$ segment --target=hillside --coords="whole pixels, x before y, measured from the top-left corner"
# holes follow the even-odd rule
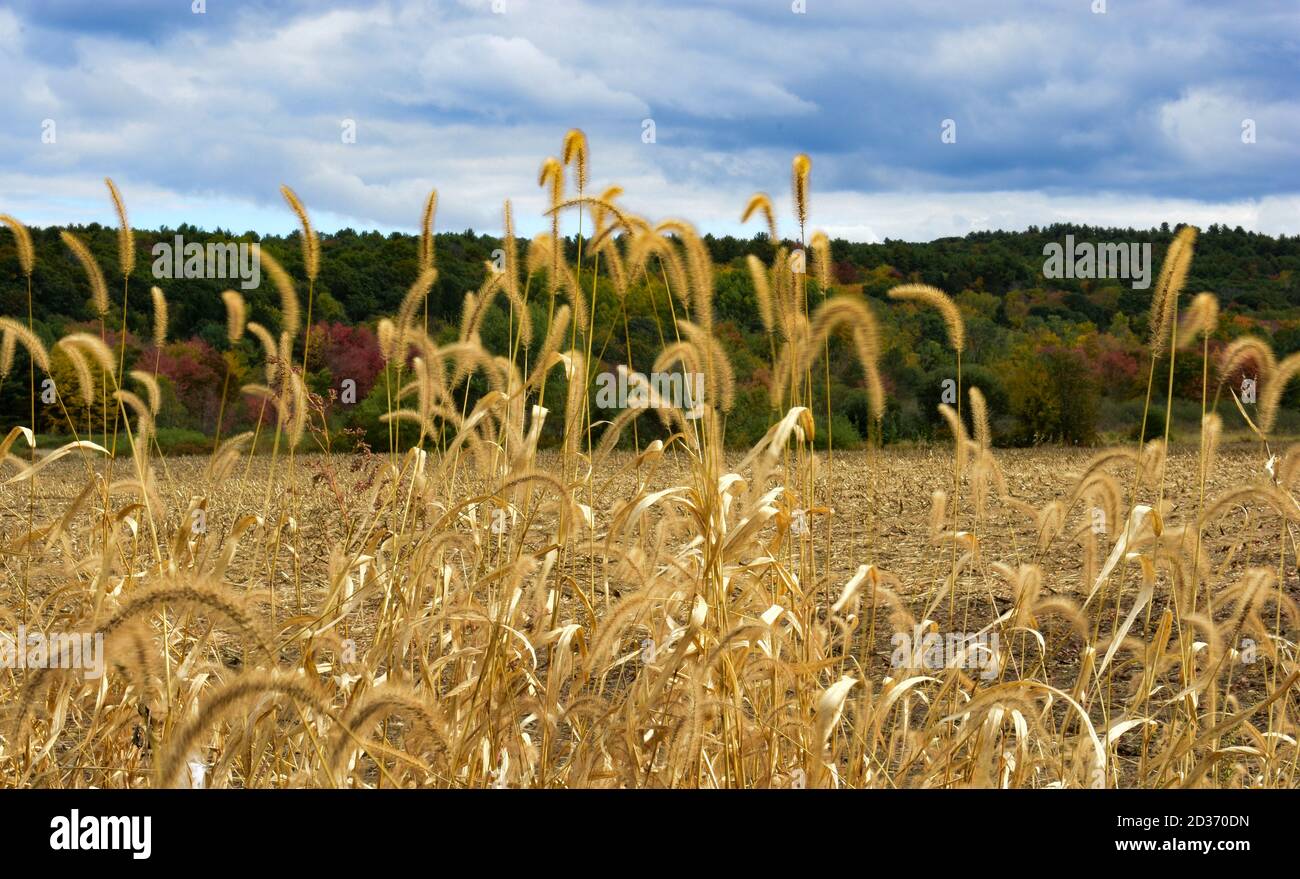
[[[1108,434],[1124,434],[1142,408],[1148,364],[1143,353],[1151,288],[1135,289],[1132,279],[1044,278],[1044,248],[1067,240],[1150,245],[1153,278],[1175,229],[1140,230],[1060,225],[1020,232],[983,232],[925,243],[831,241],[831,287],[868,298],[880,322],[888,408],[882,427],[884,442],[931,438],[941,424],[935,410],[954,367],[937,314],[885,300],[886,290],[904,281],[926,282],[950,293],[962,308],[968,336],[963,382],[980,386],[989,400],[999,444],[1047,442],[1091,443]],[[251,337],[228,345],[221,290],[239,289],[248,303],[248,319],[275,327],[279,300],[264,272],[256,289],[242,289],[239,278],[185,278],[184,264],[167,258],[157,278],[154,244],[256,242],[281,261],[294,278],[303,278],[298,238],[182,228],[135,231],[137,257],[128,310],[128,357],[156,366],[167,399],[159,427],[211,433],[221,417],[223,434],[257,418],[236,392],[254,376],[259,350]],[[346,377],[355,381],[356,405],[340,403],[330,423],[383,439],[381,363],[373,329],[378,318],[394,313],[417,272],[417,236],[346,230],[322,237],[322,269],[312,294],[313,341],[309,385],[326,398]],[[1279,358],[1300,349],[1300,236],[1278,238],[1213,225],[1200,233],[1184,299],[1204,289],[1218,295],[1224,314],[1209,347],[1210,360],[1223,344],[1247,332],[1270,340]],[[770,340],[760,320],[746,255],[770,262],[774,244],[760,234],[752,239],[705,236],[715,264],[717,333],[726,341],[735,369],[739,402],[727,424],[728,443],[745,446],[769,424]],[[622,301],[606,269],[589,257],[582,260],[579,284],[595,291],[597,373],[627,363],[648,370],[674,314],[662,274],[632,280]],[[97,331],[82,270],[53,228],[32,229],[38,267],[32,280],[35,330],[48,342],[79,326]],[[482,285],[501,240],[471,231],[436,236],[438,279],[429,301],[430,334],[446,342],[454,338],[465,295]],[[822,412],[827,382],[834,402],[833,443],[841,448],[860,444],[868,428],[865,390],[848,345],[832,345],[827,381],[812,382]],[[1175,362],[1175,437],[1199,421],[1202,387],[1200,350]],[[26,288],[10,236],[0,236],[0,314],[27,320]],[[117,230],[94,224],[74,229],[103,265],[115,302],[106,326],[120,326],[121,278],[115,279]],[[28,405],[26,354],[19,350],[11,373],[0,386],[0,427],[18,424]],[[157,283],[170,301],[169,340],[160,353],[150,350],[151,303],[146,288]],[[525,279],[533,320],[543,337],[551,289],[542,270]],[[505,351],[508,303],[501,297],[483,324],[483,341],[490,350]],[[1294,432],[1300,424],[1287,408],[1279,421],[1279,432]],[[579,241],[567,239],[568,260],[578,263]],[[1219,409],[1232,426],[1241,423],[1229,403]],[[59,416],[51,410],[43,427],[59,432]],[[1218,378],[1210,369],[1209,398],[1214,401]],[[658,425],[646,417],[641,429],[655,435]],[[810,302],[823,295],[810,278]],[[470,386],[470,400],[486,388]]]

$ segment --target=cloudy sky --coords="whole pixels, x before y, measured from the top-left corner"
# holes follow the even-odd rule
[[[297,189],[320,226],[414,230],[427,189],[440,190],[439,228],[499,230],[501,202],[512,198],[523,233],[540,229],[544,198],[535,181],[541,159],[558,152],[566,129],[581,126],[590,138],[593,187],[622,184],[624,205],[653,219],[680,216],[716,233],[740,232],[739,213],[752,191],[768,190],[788,218],[790,159],[801,150],[813,157],[812,225],[854,240],[920,239],[1067,220],[1112,225],[1222,222],[1272,233],[1300,233],[1300,5],[1293,0],[1234,3],[1161,0],[1099,0],[952,0],[795,0],[760,0],[657,2],[614,0],[284,0],[207,0],[201,15],[185,0],[0,0],[0,208],[34,225],[113,220],[101,178],[116,178],[138,227],[180,224],[279,232],[295,225],[276,191],[282,181]],[[1244,120],[1253,120],[1254,143],[1243,143]],[[346,119],[355,123],[355,143],[344,143]]]

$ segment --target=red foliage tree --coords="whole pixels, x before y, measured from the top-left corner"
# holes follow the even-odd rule
[[[356,383],[357,401],[368,395],[384,365],[377,338],[370,328],[364,325],[350,326],[340,323],[319,323],[313,328],[312,343],[314,351],[319,353],[320,360],[329,371],[331,378],[331,385],[336,391],[343,379],[353,379]],[[313,353],[313,367],[317,357]]]
[[[198,337],[186,340],[170,342],[160,350],[151,346],[142,352],[136,367],[151,372],[156,369],[158,376],[167,378],[175,390],[177,398],[194,426],[206,431],[214,429],[220,408],[220,397],[227,366],[218,351]]]
[[[1096,369],[1099,385],[1104,394],[1124,398],[1132,393],[1137,384],[1139,371],[1138,358],[1132,353],[1121,348],[1113,347],[1102,350],[1096,363]]]

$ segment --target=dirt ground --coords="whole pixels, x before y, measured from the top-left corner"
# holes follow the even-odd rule
[[[905,596],[929,592],[950,571],[950,552],[933,541],[930,531],[932,493],[952,490],[952,458],[949,446],[819,455],[818,488],[809,522],[816,535],[817,568],[825,577],[820,587],[835,591],[861,564],[872,563],[898,577]],[[982,564],[1035,562],[1044,569],[1046,590],[1080,600],[1086,592],[1078,531],[1089,524],[1090,509],[1082,501],[1068,512],[1065,529],[1043,550],[1039,550],[1036,525],[1027,512],[994,497],[988,501],[983,518],[974,520],[969,479],[962,487],[961,526],[978,534]],[[303,455],[296,460],[296,501],[300,574],[310,600],[314,581],[324,579],[328,547],[359,526],[354,495],[367,482],[367,465],[354,455],[336,455],[330,468],[321,456]],[[270,510],[286,492],[283,461],[276,487],[266,485],[269,457],[257,456],[214,490],[205,493],[202,476],[205,457],[157,458],[159,489],[168,513],[161,531],[170,535],[195,497],[206,496],[205,525],[210,534],[221,535],[238,517]],[[1281,544],[1280,519],[1239,505],[1217,517],[1205,531],[1204,544],[1216,571],[1215,581],[1224,583],[1250,565],[1277,566]],[[995,450],[1009,495],[1038,509],[1055,500],[1066,500],[1076,479],[1100,449],[1035,448]],[[102,473],[103,465],[70,457],[43,470],[34,507],[37,523],[62,515],[84,486],[92,466]],[[1194,520],[1199,501],[1196,448],[1175,448],[1167,463],[1164,491],[1166,528]],[[1227,489],[1269,479],[1259,445],[1238,444],[1221,449],[1204,485],[1207,505]],[[589,498],[599,526],[635,485],[630,456],[617,457],[595,481],[600,490]],[[0,534],[8,542],[26,530],[29,497],[26,483],[0,485]],[[686,483],[686,461],[666,459],[653,477],[652,488]],[[1133,482],[1133,466],[1116,462],[1107,468],[1127,494]],[[1098,541],[1103,559],[1122,523],[1109,522]],[[1295,552],[1288,537],[1287,590],[1296,590]],[[1155,503],[1159,488],[1145,485],[1137,492],[1137,503]],[[558,472],[558,453],[546,452],[538,463]],[[132,515],[146,538],[143,510]],[[1000,580],[988,577],[989,588],[998,595]]]
[[[950,446],[819,455],[819,475],[810,522],[816,536],[818,605],[822,615],[860,565],[871,563],[898,579],[896,590],[919,621],[927,598],[952,570],[951,543],[937,543],[931,532],[933,492],[952,490],[953,461]],[[992,495],[978,521],[974,515],[970,480],[963,482],[958,528],[975,534],[977,558],[961,579],[963,620],[948,620],[941,605],[930,615],[939,630],[972,631],[988,624],[1013,604],[1010,587],[993,566],[1035,563],[1043,570],[1043,591],[1080,606],[1091,586],[1082,545],[1093,521],[1087,501],[1074,504],[1055,538],[1042,547],[1032,512],[1066,499],[1080,476],[1102,449],[995,449],[1007,495],[1021,506]],[[341,542],[354,549],[374,535],[358,500],[382,458],[300,456],[295,460],[293,523],[274,565],[267,562],[266,541],[249,539],[235,556],[226,579],[256,589],[275,582],[281,624],[291,614],[310,614],[327,592],[330,548]],[[268,482],[270,457],[257,455],[211,489],[204,477],[206,457],[157,458],[155,464],[163,510],[155,523],[159,542],[173,540],[184,518],[201,498],[208,558],[221,551],[223,538],[238,518],[276,510],[290,494],[283,459],[275,485]],[[1227,588],[1253,565],[1285,570],[1284,590],[1294,600],[1300,598],[1295,542],[1278,515],[1255,502],[1225,506],[1209,521],[1202,535],[1214,589]],[[29,503],[37,527],[57,521],[76,503],[91,476],[102,477],[105,463],[69,457],[41,470],[36,498],[29,498],[27,483],[0,483],[0,542],[9,550],[0,557],[0,612],[16,616],[24,555],[19,540],[28,529]],[[71,520],[64,547],[28,572],[28,601],[41,619],[80,614],[64,597],[90,522],[87,505]],[[1166,463],[1163,491],[1165,530],[1194,522],[1202,505],[1196,448],[1175,448]],[[1222,447],[1204,483],[1205,508],[1226,491],[1270,480],[1264,454],[1256,444]],[[634,492],[636,477],[631,455],[616,455],[578,499],[593,506],[599,534],[617,506]],[[883,616],[858,629],[851,648],[861,673],[877,681],[891,674],[890,625]],[[1067,689],[1079,674],[1079,653],[1066,632],[1045,632],[1049,643],[1041,678]],[[665,459],[653,476],[650,488],[666,488],[690,481],[685,459]],[[1128,509],[1135,471],[1130,461],[1113,461],[1105,468],[1124,492],[1123,509]],[[143,508],[126,511],[140,546],[149,547],[155,538]],[[1105,559],[1123,522],[1111,520],[1097,536],[1096,557]],[[568,563],[573,582],[588,583],[589,557],[578,551]],[[1266,697],[1261,680],[1238,684],[1237,695],[1247,703]],[[1156,619],[1171,602],[1164,577],[1150,606]],[[1135,502],[1154,505],[1162,490],[1158,483],[1139,486]],[[545,452],[537,465],[558,474],[561,470],[558,453]],[[570,598],[565,617],[581,618],[582,609]],[[1134,630],[1140,639],[1149,631],[1151,616]],[[1127,666],[1115,676],[1121,685],[1135,672]],[[142,572],[148,562],[132,557],[129,567]],[[465,498],[469,485],[441,495]],[[113,478],[121,479],[130,464],[119,462]],[[228,644],[227,661],[237,662],[239,650]],[[356,637],[363,642],[365,624],[359,620]],[[119,509],[130,497],[114,496]],[[373,607],[360,615],[374,621]],[[1296,632],[1280,633],[1293,644]]]

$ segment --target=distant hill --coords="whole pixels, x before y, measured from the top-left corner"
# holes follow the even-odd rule
[[[1149,246],[1151,285],[1176,229],[1116,229],[1063,224],[1017,232],[982,232],[924,243],[892,241],[876,244],[831,241],[834,292],[867,296],[880,319],[890,405],[882,430],[885,441],[931,437],[941,429],[934,413],[943,379],[956,370],[938,316],[885,300],[887,289],[906,280],[928,283],[948,292],[961,305],[971,342],[963,360],[963,384],[978,383],[990,400],[998,442],[1089,441],[1133,423],[1133,406],[1141,407],[1148,366],[1143,345],[1151,288],[1135,289],[1132,278],[1044,277],[1046,247],[1073,243]],[[194,359],[212,361],[206,370],[216,375],[229,368],[221,291],[234,287],[247,299],[249,319],[275,327],[279,300],[264,273],[258,288],[242,290],[239,278],[177,277],[175,258],[164,260],[173,277],[156,276],[156,244],[260,243],[298,280],[304,308],[307,300],[297,233],[283,237],[183,227],[138,231],[127,323],[140,351],[148,345],[151,316],[148,286],[160,285],[170,304],[169,363],[175,385]],[[1273,237],[1215,225],[1201,230],[1183,300],[1202,290],[1217,294],[1224,312],[1210,354],[1232,337],[1254,332],[1271,342],[1279,357],[1300,349],[1300,236]],[[325,394],[339,380],[336,370],[375,360],[344,348],[367,345],[365,327],[394,311],[417,273],[417,237],[346,229],[322,237],[322,270],[312,292],[312,318],[340,349],[311,375],[313,387]],[[766,396],[773,346],[760,321],[745,256],[773,259],[774,244],[761,234],[751,239],[705,236],[715,263],[717,330],[732,357],[743,402],[728,422],[728,439],[738,445],[756,439],[770,414]],[[596,285],[597,338],[593,347],[605,369],[630,360],[635,368],[648,368],[673,317],[660,275],[635,281],[625,303],[618,298],[605,272],[587,255],[579,279],[587,290]],[[37,330],[47,341],[91,321],[90,294],[79,266],[53,228],[31,229],[38,258],[33,281],[33,315]],[[438,280],[429,301],[430,333],[447,341],[454,337],[464,296],[482,285],[501,240],[469,230],[436,236]],[[831,354],[832,431],[837,446],[852,446],[869,430],[860,376],[848,345],[834,345]],[[1176,432],[1192,430],[1200,417],[1201,351],[1188,351],[1175,362]],[[0,314],[27,319],[27,293],[11,236],[0,232]],[[100,261],[117,305],[121,294],[114,227],[73,227]],[[221,391],[193,386],[207,395],[200,402],[179,391],[172,412],[177,426],[206,428],[226,409],[212,395]],[[0,421],[16,424],[27,409],[26,366],[20,351],[14,371],[0,387]],[[503,351],[508,338],[506,302],[484,326],[484,342]],[[549,286],[536,276],[529,284],[534,322],[545,324]],[[247,338],[235,347],[240,370],[257,361],[260,350]],[[565,241],[569,262],[577,262],[579,244],[573,237]],[[823,293],[811,284],[810,305],[819,303]],[[1300,427],[1286,412],[1279,427]]]

